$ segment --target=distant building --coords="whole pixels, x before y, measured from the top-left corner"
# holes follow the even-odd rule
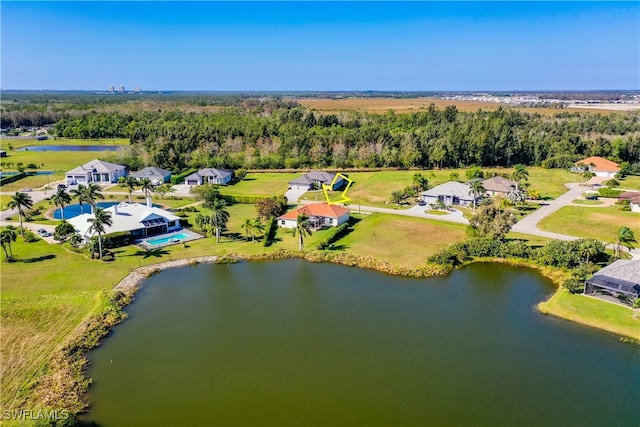
[[[213,184],[228,184],[234,178],[234,171],[232,170],[209,168],[204,168],[190,175],[185,178],[185,184],[191,186],[203,185],[208,183]]]
[[[139,171],[130,174],[137,179],[141,179],[145,178],[149,178],[154,185],[160,185],[169,182],[171,178],[171,172],[157,167],[147,167]]]
[[[593,173],[598,177],[613,178],[620,170],[619,164],[601,157],[596,156],[592,156],[577,162],[574,165],[571,169],[572,172],[583,173],[585,169]]]
[[[316,184],[319,185],[323,184],[327,185],[331,185],[337,174],[323,171],[311,171],[289,182],[289,188],[293,190],[312,190]],[[341,176],[336,181],[332,186],[331,190],[338,190],[343,184],[343,180]]]
[[[134,91],[135,93],[139,93],[142,92],[141,87],[139,86],[135,86]]]
[[[115,90],[114,86],[112,85],[111,84],[108,88],[108,91],[111,93],[113,93]]]
[[[125,87],[123,86],[118,86],[118,92],[120,93],[124,93],[125,91]]]

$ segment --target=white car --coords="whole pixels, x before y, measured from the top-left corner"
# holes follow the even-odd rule
[[[19,190],[19,192],[24,193],[30,192],[33,190],[30,188],[23,188]]]

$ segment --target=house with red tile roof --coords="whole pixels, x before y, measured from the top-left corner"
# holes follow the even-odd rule
[[[277,218],[278,226],[285,228],[296,228],[298,215],[304,214],[309,217],[309,221],[312,228],[320,228],[326,226],[331,226],[335,227],[341,225],[349,220],[349,210],[338,205],[330,205],[326,203],[315,203],[301,206]]]
[[[620,170],[619,164],[604,158],[596,156],[593,156],[576,162],[570,171],[580,173],[584,172],[586,168],[596,176],[600,177],[613,178]]]

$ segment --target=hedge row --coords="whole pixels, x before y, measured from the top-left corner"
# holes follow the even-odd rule
[[[23,172],[18,174],[14,175],[7,176],[0,178],[0,185],[3,185],[11,183],[17,181],[26,177],[28,175],[27,174]]]
[[[186,178],[187,176],[197,172],[197,169],[190,169],[180,174],[174,175],[171,176],[171,184],[175,185],[178,184]]]
[[[229,194],[225,194],[221,196],[229,203],[234,204],[255,204],[259,200],[269,198],[269,196],[251,195]]]
[[[322,240],[316,245],[316,249],[320,250],[324,250],[330,247],[330,245],[334,243],[350,232],[349,223],[345,223],[334,229]]]
[[[267,224],[266,231],[264,236],[263,245],[266,247],[271,246],[272,242],[275,237],[277,230],[278,227],[276,218],[272,217]]]
[[[624,191],[612,189],[607,187],[603,187],[598,189],[598,195],[599,197],[610,198],[616,198]]]

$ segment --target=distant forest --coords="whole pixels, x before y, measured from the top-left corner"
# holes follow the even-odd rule
[[[342,168],[398,167],[443,168],[447,167],[533,165],[548,167],[565,167],[583,157],[595,155],[635,164],[640,162],[640,114],[605,114],[560,112],[554,115],[531,114],[510,108],[500,108],[495,111],[460,112],[454,106],[442,109],[432,106],[422,111],[409,114],[374,114],[349,111],[332,114],[314,112],[288,100],[222,97],[217,102],[202,97],[202,103],[216,106],[215,110],[181,109],[175,106],[182,102],[198,106],[198,101],[174,99],[168,108],[149,108],[124,112],[115,105],[113,110],[92,108],[80,109],[81,104],[70,104],[57,110],[62,117],[55,118],[54,134],[61,137],[76,138],[128,138],[132,144],[112,158],[133,168],[155,165],[178,172],[191,168],[213,167],[264,169],[337,167]],[[45,114],[56,111],[33,102],[33,112]],[[24,106],[11,110],[16,114],[26,114],[28,109]]]

